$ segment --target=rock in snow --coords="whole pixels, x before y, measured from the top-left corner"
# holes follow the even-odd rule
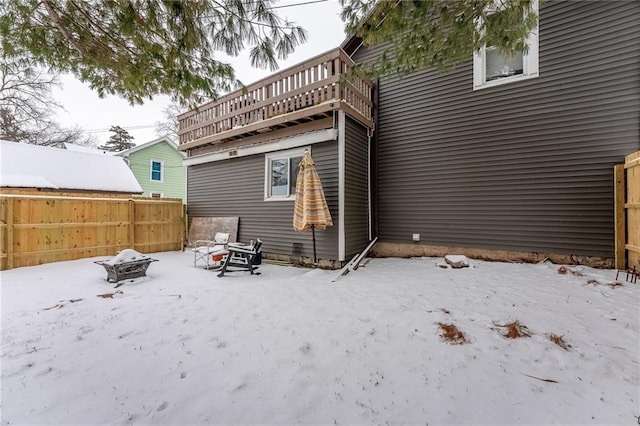
[[[436,264],[439,268],[445,269],[449,269],[450,267],[450,265],[444,261],[442,260],[438,260]]]
[[[469,267],[469,260],[466,256],[462,255],[446,255],[444,259],[444,260],[454,268],[458,268]]]

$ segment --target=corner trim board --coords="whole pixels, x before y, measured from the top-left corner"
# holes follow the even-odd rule
[[[338,199],[338,261],[345,261],[345,225],[344,221],[345,217],[345,124],[346,120],[344,111],[338,111]]]

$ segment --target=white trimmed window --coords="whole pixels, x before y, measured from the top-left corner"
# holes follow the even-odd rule
[[[297,177],[300,162],[305,150],[311,151],[309,146],[290,150],[271,153],[265,155],[265,201],[294,200],[295,196]]]
[[[150,160],[150,180],[153,182],[163,182],[164,174],[164,162],[157,160]]]
[[[163,194],[160,192],[150,192],[150,197],[153,198],[163,198]]]
[[[523,80],[538,77],[539,73],[539,56],[538,25],[532,31],[527,39],[527,43],[528,49],[526,53],[517,52],[511,56],[502,55],[497,48],[490,46],[484,46],[474,53],[474,64],[473,89],[475,90]],[[532,8],[537,15],[538,13],[538,2],[534,0]]]

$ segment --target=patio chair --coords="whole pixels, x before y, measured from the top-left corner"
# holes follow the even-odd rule
[[[233,243],[228,244],[228,253],[222,262],[222,265],[217,277],[223,277],[225,273],[229,272],[244,271],[248,271],[252,274],[261,274],[258,272],[254,272],[261,259],[262,240],[258,239],[254,242],[252,241],[250,245],[245,245]]]
[[[227,246],[229,239],[230,233],[222,233],[218,232],[215,235],[213,240],[199,240],[195,241],[193,250],[194,254],[194,267],[197,267],[198,263],[199,262],[203,263],[206,269],[220,267],[224,256],[228,253]]]

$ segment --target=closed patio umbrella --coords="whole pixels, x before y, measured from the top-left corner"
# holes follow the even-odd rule
[[[296,196],[294,209],[293,224],[294,229],[299,232],[310,230],[312,231],[314,265],[317,264],[315,233],[315,229],[325,229],[329,226],[333,226],[331,215],[328,208],[321,182],[316,169],[314,161],[308,151],[305,152],[301,161],[296,184]]]

